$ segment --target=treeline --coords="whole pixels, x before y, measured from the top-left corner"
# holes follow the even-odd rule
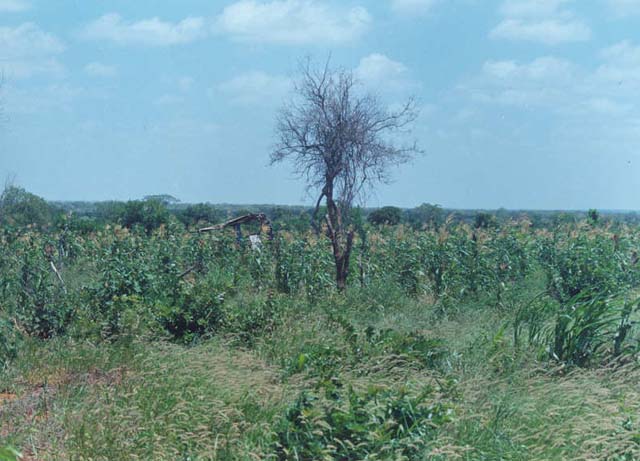
[[[288,230],[298,232],[306,232],[318,227],[324,215],[322,208],[314,219],[312,208],[297,206],[210,204],[212,203],[185,204],[169,195],[147,196],[140,200],[91,202],[50,202],[17,186],[7,186],[0,196],[0,224],[4,226],[24,227],[29,225],[41,228],[66,226],[79,231],[92,232],[108,224],[118,224],[128,228],[141,227],[148,233],[171,222],[178,223],[190,229],[219,223],[244,214],[261,212],[267,215],[277,230]],[[640,224],[640,216],[637,212],[587,211],[522,211],[501,209],[497,210],[461,210],[447,209],[437,205],[425,203],[413,208],[406,209],[390,206],[378,208],[358,208],[353,211],[352,221],[357,225],[366,221],[372,225],[405,225],[415,229],[438,229],[446,222],[465,223],[478,228],[498,227],[513,220],[528,219],[534,228],[547,228],[584,220],[602,224],[613,223]]]

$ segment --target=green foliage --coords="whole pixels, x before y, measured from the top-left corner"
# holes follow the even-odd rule
[[[125,205],[121,219],[122,225],[128,228],[132,228],[136,226],[141,226],[148,235],[154,230],[167,223],[169,215],[165,205],[162,201],[155,199],[140,201],[128,201]]]
[[[55,247],[39,233],[30,232],[23,235],[7,234],[8,253],[0,255],[0,266],[2,270],[2,283],[0,287],[0,300],[6,310],[21,326],[26,332],[44,338],[60,334],[65,331],[72,316],[72,309],[64,286],[54,273]]]
[[[429,443],[439,428],[451,420],[452,412],[451,407],[437,401],[432,390],[428,388],[414,395],[404,388],[390,390],[378,387],[372,387],[363,392],[344,386],[338,380],[328,380],[320,383],[318,392],[303,392],[287,411],[277,430],[277,444],[278,460],[314,460],[381,459],[422,459],[421,452]]]
[[[7,447],[0,447],[0,461],[18,461],[22,459],[22,455],[18,451],[8,445]]]
[[[409,210],[405,211],[406,220],[413,228],[417,229],[428,228],[426,229],[438,230],[444,223],[444,212],[441,206],[427,203],[424,203],[417,207]]]
[[[618,354],[622,351],[628,330],[630,314],[638,308],[639,301],[630,304],[625,300],[605,295],[581,293],[559,310],[552,333],[553,337],[552,356],[559,361],[580,366],[588,365],[591,360],[606,348],[613,350]]]
[[[45,227],[53,220],[54,211],[44,199],[26,191],[25,189],[14,186],[7,186],[0,196],[0,225],[22,227],[30,225],[34,225],[41,228]]]
[[[157,201],[161,203],[166,206],[176,204],[180,202],[179,199],[169,194],[156,194],[154,195],[148,195],[143,198],[144,201]]]
[[[8,319],[0,317],[0,372],[12,360],[16,358],[19,348],[22,337],[15,327],[15,324]]]
[[[199,204],[189,205],[185,208],[178,211],[176,214],[179,220],[186,226],[195,226],[201,224],[214,224],[223,220],[225,216],[221,210],[211,204],[205,203],[201,203]]]
[[[399,224],[402,218],[402,210],[399,208],[391,206],[385,206],[370,213],[367,218],[368,222],[374,225],[395,225]]]
[[[215,333],[222,325],[224,321],[223,305],[227,296],[234,293],[233,281],[227,274],[218,272],[211,272],[194,284],[182,283],[178,292],[174,294],[171,305],[157,307],[157,316],[160,323],[171,335],[185,342],[190,342],[205,334]]]
[[[474,226],[479,229],[486,229],[496,227],[497,223],[496,217],[493,214],[485,212],[480,212],[476,214]]]
[[[550,293],[561,302],[565,302],[585,291],[604,293],[611,293],[625,287],[635,285],[639,279],[638,268],[633,265],[630,256],[630,242],[621,242],[610,236],[601,234],[589,235],[582,233],[567,239],[560,239],[556,234],[552,239],[541,240],[538,249],[538,256],[547,275],[547,283]]]
[[[514,319],[514,344],[519,348],[525,335],[529,344],[542,348],[542,352],[554,360],[565,364],[583,367],[591,365],[598,360],[603,360],[623,354],[633,354],[637,352],[637,341],[632,341],[629,335],[635,322],[633,318],[637,315],[640,299],[629,300],[627,294],[614,294],[584,291],[562,304],[542,293],[523,305]]]

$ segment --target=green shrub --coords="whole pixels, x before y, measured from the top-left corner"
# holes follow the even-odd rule
[[[141,226],[145,231],[148,234],[162,225],[167,223],[169,218],[169,213],[164,205],[161,201],[154,199],[141,201],[130,201],[125,204],[124,210],[121,221],[124,226],[130,228],[137,226]]]
[[[225,319],[223,305],[227,296],[234,293],[233,279],[226,273],[222,271],[218,272],[214,271],[199,279],[193,285],[185,282],[180,285],[180,289],[169,305],[157,307],[157,317],[161,325],[175,338],[187,342],[191,342],[202,335],[216,333],[224,324]]]
[[[7,447],[0,447],[0,461],[18,461],[22,459],[22,455],[18,451],[13,448],[9,446]]]
[[[16,329],[13,323],[8,319],[0,318],[0,372],[11,361],[16,358],[21,340],[21,335]]]
[[[363,392],[343,387],[337,380],[328,380],[320,383],[320,391],[302,393],[286,413],[276,429],[276,449],[279,460],[320,460],[381,459],[422,459],[421,452],[435,435],[440,427],[451,420],[452,410],[448,405],[436,401],[432,389],[427,389],[413,396],[406,388],[395,389],[371,388]]]
[[[391,206],[385,206],[370,213],[367,219],[369,223],[376,225],[396,225],[400,223],[402,216],[402,210],[399,208]]]
[[[555,298],[562,302],[566,302],[584,291],[596,292],[608,294],[637,283],[638,278],[637,269],[630,264],[630,257],[624,252],[625,248],[609,236],[601,235],[589,236],[582,234],[565,240],[554,239],[542,240],[538,250],[538,256],[547,275],[547,285],[550,292]]]
[[[14,186],[10,186],[5,188],[0,197],[0,225],[5,225],[22,227],[30,225],[34,225],[42,228],[47,226],[52,220],[54,213],[54,209],[42,198],[28,192],[22,188]]]
[[[560,309],[557,315],[552,334],[552,357],[559,361],[580,366],[585,366],[599,353],[607,348],[617,354],[622,352],[627,333],[630,327],[630,316],[633,311],[638,309],[638,301],[630,303],[623,298],[599,294],[581,293]]]

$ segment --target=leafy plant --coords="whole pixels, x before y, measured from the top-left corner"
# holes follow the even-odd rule
[[[276,449],[279,460],[337,460],[360,459],[421,459],[420,454],[440,428],[452,419],[452,410],[450,406],[435,400],[433,389],[425,389],[414,395],[404,388],[390,390],[378,387],[372,387],[363,392],[344,386],[337,380],[328,380],[320,383],[319,391],[302,393],[286,413],[276,429]]]
[[[0,461],[18,461],[22,459],[22,454],[15,449],[9,446],[4,447],[0,447]]]
[[[593,357],[607,347],[620,352],[629,326],[629,316],[632,309],[638,305],[638,301],[630,305],[623,299],[603,294],[589,294],[583,293],[577,296],[559,310],[553,329],[553,336],[552,355],[556,360],[580,366],[587,365]]]
[[[21,336],[11,321],[0,317],[0,371],[12,360],[16,358],[19,346],[21,340]]]

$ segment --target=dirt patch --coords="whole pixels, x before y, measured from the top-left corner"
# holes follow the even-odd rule
[[[17,395],[10,393],[0,393],[0,405],[4,404],[3,403],[11,401],[16,399],[17,397]]]

